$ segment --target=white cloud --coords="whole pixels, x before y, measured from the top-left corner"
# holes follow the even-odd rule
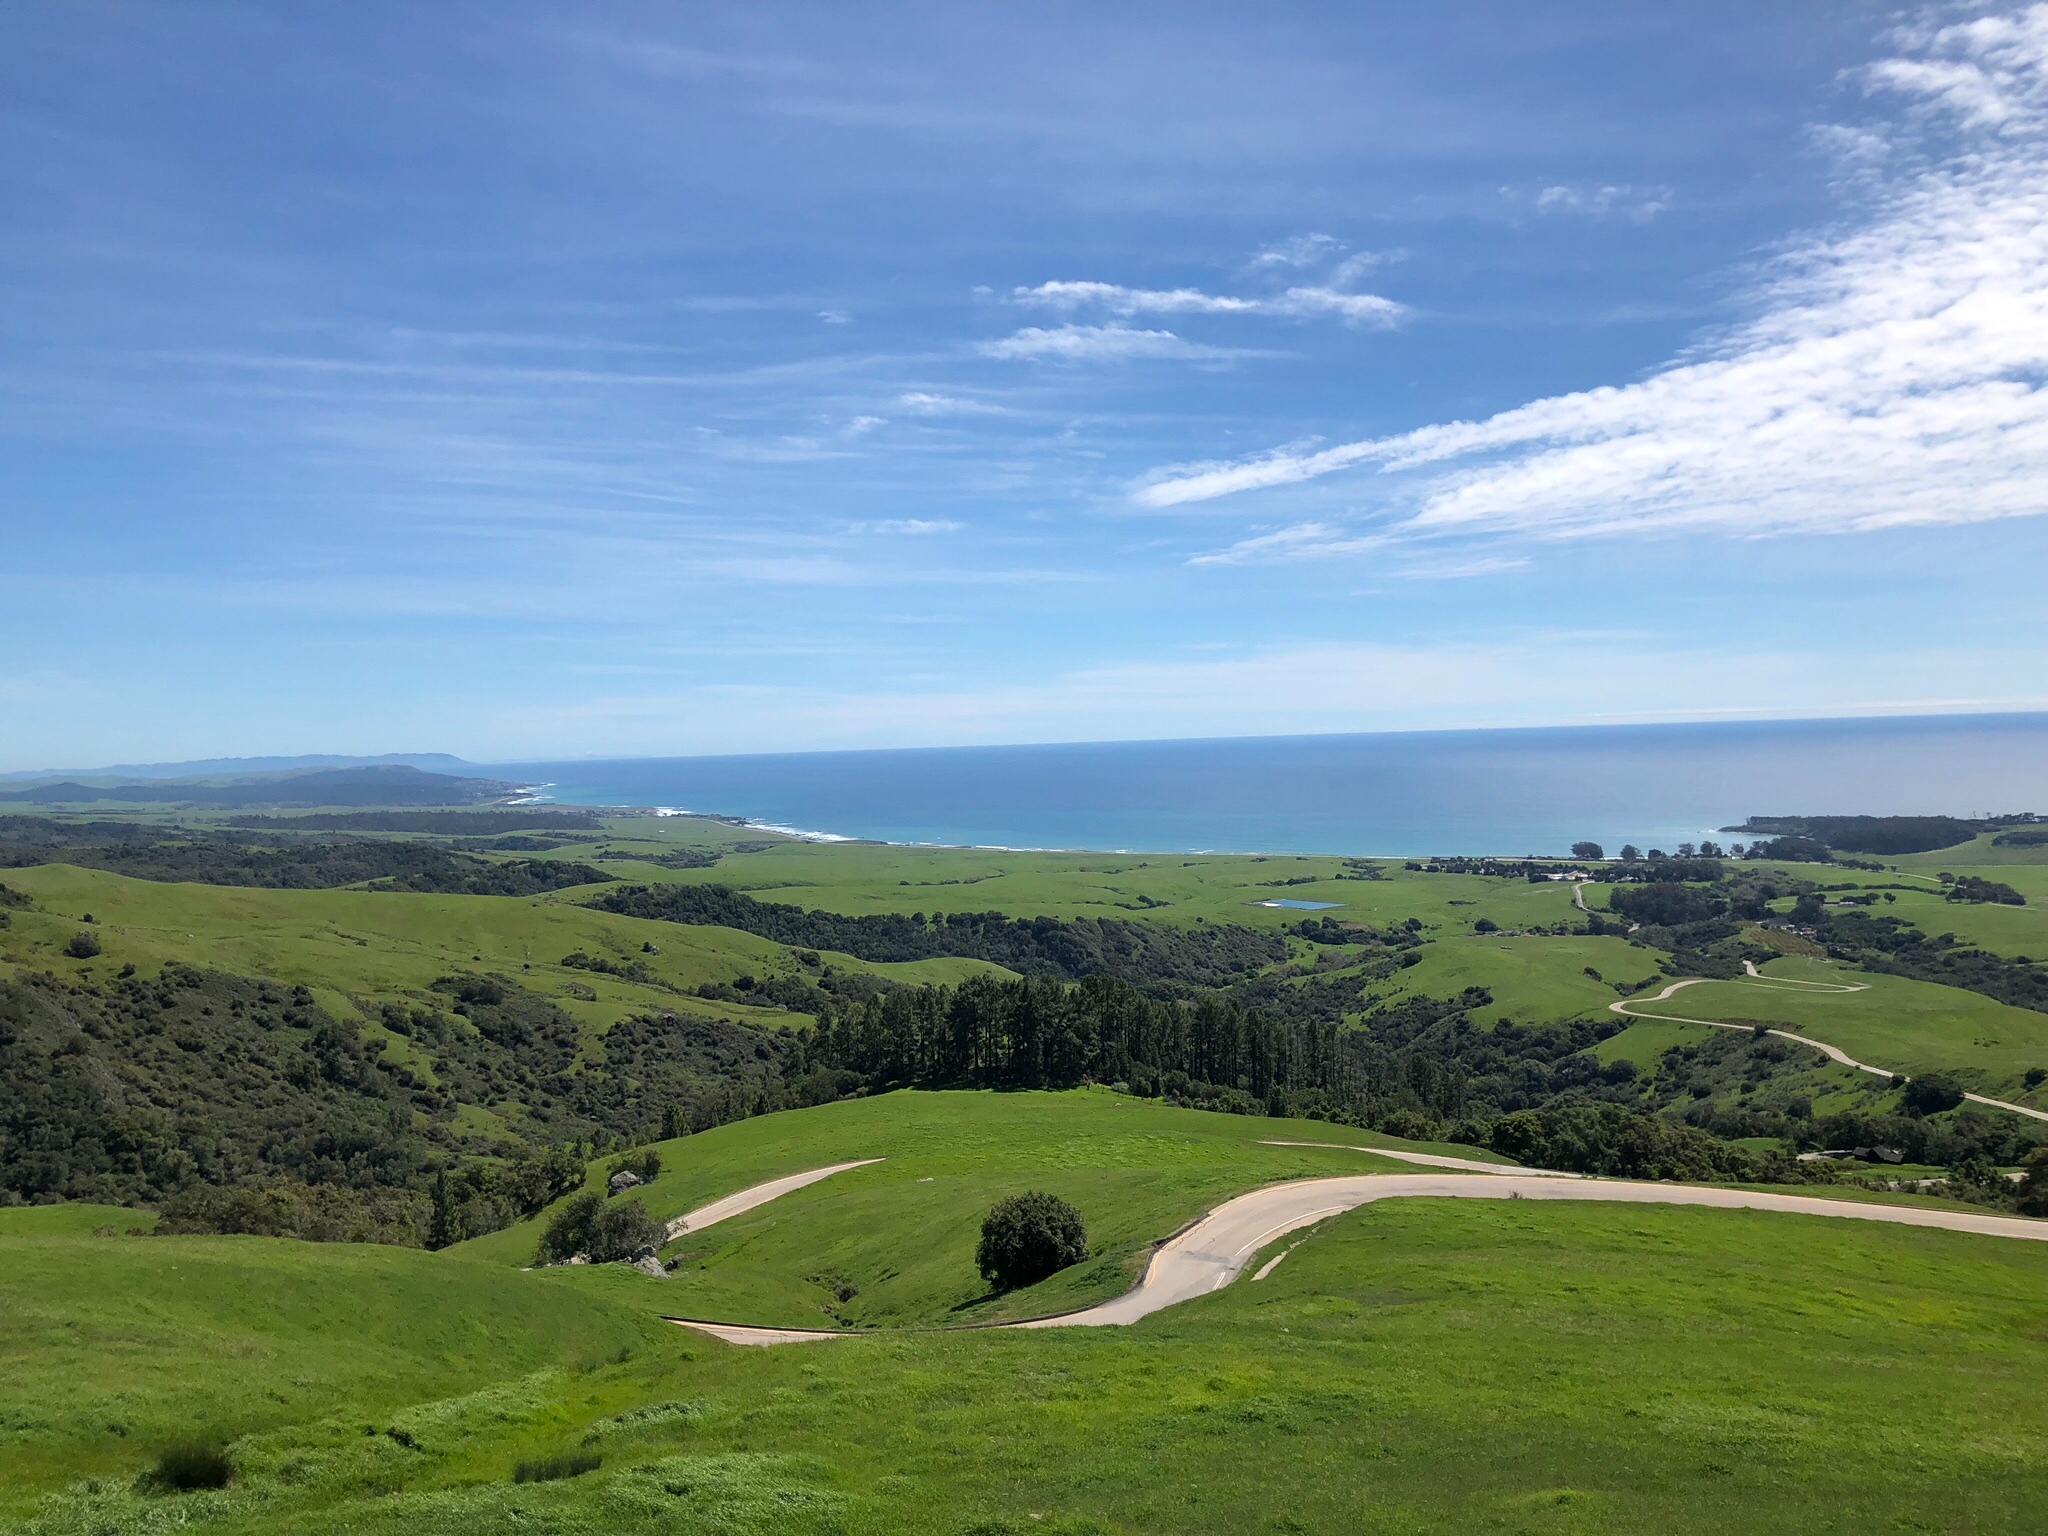
[[[1327,234],[1312,233],[1293,237],[1261,250],[1252,262],[1253,266],[1283,266],[1301,268],[1318,264],[1343,248],[1342,243]]]
[[[1436,564],[1412,566],[1395,572],[1400,578],[1410,580],[1452,580],[1473,578],[1527,568],[1531,562],[1526,558],[1491,556]]]
[[[1578,186],[1558,184],[1543,187],[1535,196],[1535,208],[1541,214],[1582,213],[1598,217],[1617,213],[1638,222],[1646,222],[1669,208],[1672,191],[1669,187],[1640,188],[1629,185]]]
[[[1191,557],[1189,565],[1232,565],[1355,554],[1385,546],[1389,541],[1385,535],[1354,535],[1334,526],[1318,522],[1305,522],[1239,541],[1225,549]]]
[[[896,402],[898,408],[916,415],[933,416],[962,415],[995,415],[1008,414],[1006,407],[973,399],[920,391],[909,391],[898,396]]]
[[[1916,55],[1884,61],[1867,73],[1872,90],[1903,94],[1942,150],[1918,149],[1912,133],[1892,131],[1891,171],[1851,226],[1794,244],[1766,273],[1753,296],[1756,316],[1708,347],[1639,382],[1536,401],[1479,422],[1449,422],[1389,438],[1167,470],[1132,492],[1140,506],[1164,507],[1307,480],[1358,465],[1421,473],[1406,533],[1502,531],[1562,536],[1693,528],[1746,536],[1965,523],[2048,512],[2048,37],[2048,4],[1907,37]]]
[[[819,312],[818,318],[827,324],[840,325],[850,324],[853,317],[848,311],[837,309],[828,309]]]
[[[1069,312],[1085,307],[1096,307],[1117,315],[1168,314],[1243,315],[1300,318],[1335,316],[1349,323],[1392,325],[1407,312],[1404,306],[1378,295],[1350,293],[1331,286],[1295,286],[1278,295],[1249,297],[1211,294],[1190,287],[1167,290],[1135,289],[1101,281],[1048,281],[1033,287],[1017,287],[1012,296],[1017,303]]]
[[[958,521],[943,519],[890,519],[856,525],[857,531],[869,531],[882,534],[917,536],[943,534],[959,531],[964,525]]]
[[[1169,330],[1137,329],[1118,325],[1098,326],[1068,324],[1053,328],[1027,327],[999,340],[983,343],[978,350],[987,357],[1012,360],[1081,361],[1217,358],[1242,355],[1229,349],[1210,347],[1188,342]]]

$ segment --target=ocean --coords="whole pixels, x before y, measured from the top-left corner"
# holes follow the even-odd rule
[[[1145,852],[1564,855],[1575,840],[1671,848],[1757,814],[1985,814],[2048,810],[2048,713],[1706,723],[891,750],[491,765],[492,776],[541,786],[539,798],[557,804],[651,807],[737,817],[804,835],[913,844]]]

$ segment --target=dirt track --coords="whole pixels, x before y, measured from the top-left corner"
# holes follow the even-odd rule
[[[1747,979],[1726,979],[1725,984],[1759,986],[1769,990],[1815,993],[1847,994],[1869,990],[1867,984],[1824,983],[1763,976],[1752,963],[1746,962]],[[1889,1078],[1902,1075],[1890,1069],[1858,1061],[1836,1046],[1786,1030],[1773,1028],[1767,1033],[1818,1050],[1831,1060],[1870,1074]],[[1718,1029],[1748,1031],[1754,1026],[1661,1013],[1640,1012],[1630,999],[1609,1004],[1609,1011],[1626,1017],[1695,1024]],[[1963,1095],[1968,1101],[2048,1122],[2048,1112],[1968,1092]],[[1718,978],[1691,978],[1673,982],[1647,1002],[1661,1003],[1687,987],[1701,984]]]
[[[2048,1221],[1784,1194],[1658,1183],[1559,1178],[1523,1172],[1508,1175],[1473,1173],[1356,1176],[1296,1181],[1251,1192],[1227,1202],[1158,1249],[1138,1286],[1120,1298],[1077,1313],[997,1326],[1014,1329],[1121,1325],[1229,1285],[1257,1253],[1278,1238],[1335,1214],[1389,1198],[1456,1198],[1602,1201],[1754,1210],[1904,1225],[2048,1242]],[[675,1319],[679,1323],[736,1345],[773,1345],[860,1336],[844,1332],[750,1327]]]

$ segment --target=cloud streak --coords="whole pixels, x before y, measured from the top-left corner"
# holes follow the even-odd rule
[[[1329,285],[1300,285],[1275,295],[1249,297],[1211,294],[1190,287],[1167,290],[1139,289],[1098,281],[1052,281],[1013,290],[1016,303],[1070,312],[1091,306],[1125,318],[1146,314],[1238,315],[1295,318],[1337,317],[1347,323],[1387,326],[1397,323],[1408,312],[1405,306],[1379,295],[1352,293]]]
[[[1795,243],[1765,270],[1752,297],[1755,316],[1714,343],[1636,383],[1543,399],[1480,421],[1443,423],[1392,437],[1172,469],[1149,478],[1131,493],[1139,506],[1165,508],[1302,482],[1363,465],[1412,477],[1413,508],[1394,528],[1405,534],[1501,533],[1561,537],[1699,529],[1743,537],[1962,524],[2048,512],[2048,122],[2048,3],[2009,15],[1898,34],[1900,53],[1866,72],[1868,90],[1905,97],[1908,122],[1882,137],[1881,179],[1854,224]]]
[[[1249,355],[1239,349],[1221,348],[1187,341],[1171,331],[1112,325],[1101,326],[1068,324],[1057,327],[1026,327],[1005,338],[981,344],[978,350],[986,357],[1007,360],[1070,362],[1119,361],[1150,359],[1218,359]]]

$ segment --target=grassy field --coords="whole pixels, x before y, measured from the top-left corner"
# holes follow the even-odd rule
[[[0,940],[0,956],[17,965],[108,977],[130,962],[149,974],[168,960],[310,986],[328,1007],[351,1018],[374,1000],[416,992],[452,971],[494,971],[525,981],[598,1030],[634,1013],[678,1008],[755,1025],[808,1024],[806,1016],[679,995],[707,982],[796,973],[796,963],[781,945],[730,929],[674,925],[594,911],[559,896],[528,898],[408,894],[354,890],[294,891],[158,883],[60,864],[6,871],[8,885],[33,897],[40,910],[17,912]],[[887,965],[831,955],[834,966],[914,982],[955,982],[978,971],[1004,972],[981,961],[945,958]],[[667,988],[559,965],[575,950],[646,964]],[[91,963],[68,960],[61,952],[90,912],[103,953]]]
[[[0,1510],[36,1489],[108,1472],[132,1477],[136,1459],[176,1440],[231,1440],[249,1432],[329,1417],[374,1415],[547,1368],[593,1366],[663,1337],[642,1313],[577,1293],[552,1274],[525,1275],[416,1250],[243,1238],[98,1238],[56,1233],[42,1211],[0,1212],[0,1447]]]
[[[1266,1138],[1376,1145],[1495,1161],[1477,1149],[1416,1143],[1322,1124],[1182,1110],[1097,1089],[1065,1093],[901,1092],[735,1123],[661,1146],[664,1173],[641,1194],[650,1212],[666,1220],[737,1190],[794,1172],[871,1157],[885,1161],[843,1173],[667,1247],[686,1261],[667,1282],[618,1267],[574,1270],[567,1280],[608,1298],[680,1316],[809,1327],[947,1325],[1053,1314],[1107,1299],[1134,1285],[1152,1244],[1238,1191],[1290,1178],[1396,1169],[1396,1164],[1356,1152],[1263,1146]],[[1040,1188],[1073,1202],[1089,1225],[1092,1259],[1028,1291],[993,1297],[974,1271],[980,1220],[996,1199]],[[544,1216],[461,1245],[452,1252],[514,1265],[530,1263]]]
[[[133,1229],[152,1232],[158,1220],[156,1212],[83,1202],[49,1205],[0,1208],[0,1237],[85,1237],[97,1234],[125,1235]]]
[[[571,1308],[557,1279],[412,1254],[301,1248],[262,1282],[227,1289],[161,1285],[148,1313],[105,1299],[108,1254],[141,1267],[123,1293],[215,1253],[245,1265],[283,1246],[232,1240],[14,1240],[0,1278],[8,1318],[33,1297],[35,1324],[9,1323],[4,1484],[15,1509],[70,1475],[23,1529],[43,1535],[196,1529],[226,1532],[914,1532],[1716,1532],[2033,1530],[2048,1492],[2048,1341],[2039,1328],[2048,1246],[1736,1211],[1416,1201],[1370,1208],[1327,1223],[1271,1274],[1122,1329],[880,1336],[772,1351],[731,1349],[584,1296]],[[136,1486],[167,1429],[238,1429],[225,1401],[272,1413],[273,1427],[235,1441],[236,1482],[222,1493],[153,1494]],[[600,1469],[568,1481],[515,1485],[517,1460],[582,1449],[603,1457]],[[327,1393],[327,1418],[293,1424],[269,1391]],[[120,1371],[79,1363],[79,1334],[116,1337]]]
[[[1513,928],[1571,918],[1570,892],[1560,884],[1529,885],[1525,880],[1407,873],[1398,861],[1357,861],[1330,857],[1121,855],[810,843],[786,840],[754,852],[729,854],[712,868],[681,871],[624,862],[606,866],[623,878],[729,886],[764,899],[845,913],[995,910],[1012,916],[1133,917],[1188,926],[1199,920],[1278,928],[1299,923],[1302,912],[1260,907],[1262,900],[1287,899],[1336,903],[1335,917],[1379,924],[1417,917],[1439,932],[1468,932],[1481,915]],[[687,847],[694,825],[683,818],[607,821],[623,837],[612,847],[631,851],[637,838],[675,839]],[[1348,878],[1361,868],[1378,869],[1383,880]],[[557,857],[580,856],[566,848]]]
[[[1787,956],[1764,967],[1765,977],[1864,985],[1866,990],[1853,993],[1778,990],[1744,981],[1706,981],[1689,987],[1662,1003],[1651,1003],[1646,995],[1631,1002],[1645,1011],[1727,1021],[1763,1021],[1838,1046],[1856,1059],[1904,1073],[1949,1072],[1973,1090],[2009,1098],[2024,1094],[2022,1079],[2027,1068],[2048,1065],[2048,1015],[2001,1004],[1973,993],[1898,977],[1854,972],[1823,962]],[[1610,1040],[1603,1049],[1610,1056],[1616,1047]]]

